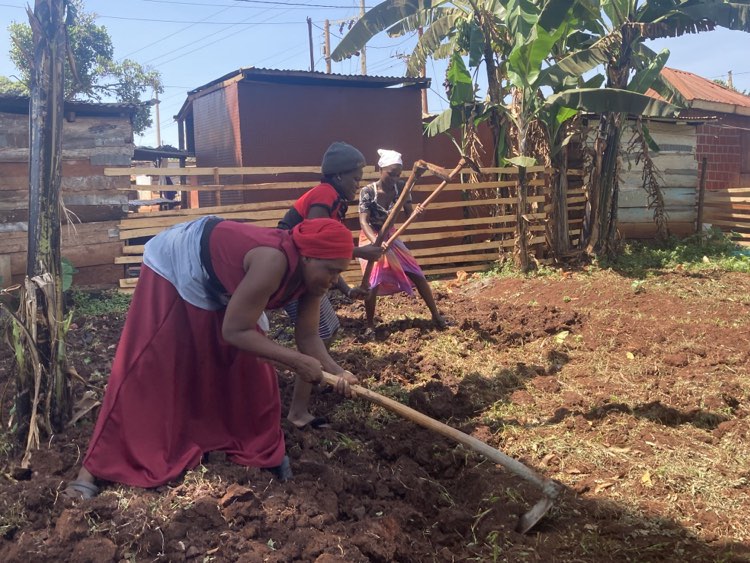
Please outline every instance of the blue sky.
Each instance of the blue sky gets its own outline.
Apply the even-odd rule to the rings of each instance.
[[[187,91],[239,68],[253,66],[272,68],[308,70],[311,63],[306,18],[313,20],[313,48],[316,70],[326,70],[322,55],[324,19],[331,19],[332,47],[336,45],[343,28],[359,14],[359,0],[86,0],[86,9],[99,15],[98,23],[107,27],[114,44],[116,59],[129,58],[160,70],[166,90],[161,96],[161,134],[163,143],[177,146],[177,129],[172,117],[182,105]],[[727,71],[733,71],[735,87],[750,92],[750,34],[719,29],[714,32],[648,42],[653,50],[669,49],[671,53],[668,65],[709,78],[726,78]],[[409,52],[416,41],[414,36],[392,39],[381,33],[367,47],[368,74],[402,76],[405,66],[399,56]],[[12,21],[27,21],[22,0],[0,0],[0,75],[11,76],[16,72],[7,55],[9,49],[8,26]],[[433,85],[429,94],[430,111],[439,111],[445,107],[442,84],[445,66],[442,62],[430,62],[426,68]],[[347,61],[333,64],[332,72],[344,74],[359,74],[360,60],[355,57]],[[156,132],[153,128],[135,139],[137,144],[152,146],[156,145]],[[376,0],[367,0],[367,7],[375,6]]]

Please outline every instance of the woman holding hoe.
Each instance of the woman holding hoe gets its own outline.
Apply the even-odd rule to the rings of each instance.
[[[280,480],[290,479],[291,471],[280,423],[280,403],[277,376],[271,361],[293,370],[307,383],[319,382],[325,370],[341,376],[335,389],[348,397],[355,378],[332,360],[317,332],[321,299],[349,264],[353,250],[352,233],[336,220],[320,219],[301,222],[292,230],[269,229],[208,216],[170,228],[156,236],[146,246],[142,270],[116,354],[99,417],[78,477],[67,485],[66,495],[88,498],[98,494],[95,478],[140,487],[156,487],[178,478],[182,472],[199,464],[205,452],[222,451],[237,464],[268,469]],[[265,337],[263,309],[276,309],[298,298],[299,311],[295,329],[297,351],[282,346]]]
[[[438,310],[430,286],[417,262],[401,240],[396,239],[390,248],[375,264],[369,279],[370,295],[366,299],[365,304],[367,328],[366,335],[373,336],[375,327],[374,319],[377,296],[403,292],[412,295],[414,285],[431,312],[433,322],[440,329],[445,328],[447,323]],[[374,243],[389,213],[398,199],[404,186],[400,179],[403,169],[402,155],[394,150],[379,149],[378,167],[380,171],[380,179],[364,187],[360,192],[359,215],[361,229],[359,244]],[[407,217],[412,214],[413,208],[410,196],[406,197],[403,209]],[[365,271],[367,261],[360,259],[362,270]]]
[[[363,173],[365,158],[359,150],[344,142],[334,142],[329,147],[322,158],[320,183],[305,193],[288,211],[277,226],[282,229],[290,229],[305,219],[329,218],[343,223],[349,203],[355,198]],[[329,421],[323,416],[316,417],[309,412],[309,404],[312,386],[301,377],[297,377],[287,419],[298,428],[320,428],[326,426]],[[340,326],[337,316],[327,296],[321,299],[319,335],[324,342],[329,343]],[[384,253],[380,247],[369,244],[360,245],[353,250],[353,258],[377,259]],[[340,276],[334,286],[349,298],[365,298],[370,293],[358,287],[350,287]],[[284,308],[294,323],[297,317],[297,303],[293,301]]]

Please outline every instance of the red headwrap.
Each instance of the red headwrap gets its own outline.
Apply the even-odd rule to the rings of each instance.
[[[303,221],[293,228],[292,237],[295,244],[303,256],[320,259],[352,259],[354,246],[352,232],[339,221],[326,218],[319,218]]]

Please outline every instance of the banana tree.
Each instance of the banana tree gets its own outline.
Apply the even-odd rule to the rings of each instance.
[[[509,82],[516,90],[518,103],[507,108],[509,116],[518,132],[517,156],[507,160],[520,168],[517,201],[517,219],[516,254],[519,267],[525,272],[529,267],[528,251],[526,246],[527,236],[526,169],[537,163],[527,148],[527,137],[530,124],[535,121],[545,124],[552,156],[556,155],[565,145],[569,137],[563,133],[565,123],[581,110],[597,113],[615,108],[624,115],[673,116],[678,108],[637,92],[610,88],[573,88],[573,70],[584,71],[595,66],[604,59],[606,52],[605,45],[594,42],[591,48],[577,51],[555,63],[554,58],[560,43],[565,41],[571,32],[582,27],[586,22],[579,19],[580,7],[575,0],[549,0],[540,6],[524,0],[512,0],[507,4],[508,26],[515,39],[515,45],[508,58],[507,70]],[[567,237],[567,229],[562,218],[566,212],[565,202],[558,199],[557,219],[563,227],[556,229],[560,237]],[[641,89],[657,71],[650,67],[637,74],[634,80]],[[540,91],[545,86],[555,88],[557,92],[545,99]]]
[[[31,450],[38,447],[42,433],[51,434],[62,429],[70,414],[69,382],[65,368],[65,334],[67,327],[63,317],[62,284],[62,268],[60,252],[60,211],[61,153],[63,104],[63,70],[66,52],[65,17],[67,0],[36,0],[34,11],[28,10],[29,19],[33,32],[33,66],[30,89],[29,219],[27,268],[19,313],[15,318],[14,334],[17,369],[16,411],[18,423],[18,437],[25,442],[26,449],[23,464],[27,466]]]
[[[416,76],[429,56],[437,59],[450,57],[457,53],[466,56],[470,68],[478,68],[484,63],[488,86],[487,90],[489,100],[487,118],[492,131],[495,150],[493,164],[497,165],[504,156],[506,127],[499,109],[507,92],[503,88],[505,59],[512,46],[507,31],[505,5],[505,0],[386,0],[368,11],[352,28],[332,53],[332,59],[337,61],[353,56],[376,34],[386,31],[392,36],[397,36],[420,29],[425,30],[407,61],[407,75]]]
[[[719,0],[599,0],[597,27],[607,46],[608,58],[606,65],[607,88],[644,92],[650,86],[669,100],[679,100],[675,92],[663,81],[658,73],[663,62],[643,43],[648,39],[662,38],[712,30],[718,26],[750,32],[750,7],[747,0],[731,2]],[[615,250],[618,192],[618,163],[625,113],[610,108],[601,115],[595,143],[595,156],[590,193],[590,203],[585,221],[584,237],[588,251],[597,254],[613,254]]]

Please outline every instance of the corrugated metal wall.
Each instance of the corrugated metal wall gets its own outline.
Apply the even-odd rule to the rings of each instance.
[[[668,227],[671,234],[682,235],[693,233],[697,219],[696,198],[698,183],[698,163],[696,159],[696,127],[685,123],[670,123],[652,122],[647,125],[649,133],[661,150],[650,154],[660,176],[659,184],[663,195],[668,216]],[[648,208],[648,196],[643,187],[643,162],[636,162],[635,154],[623,158],[618,207],[618,227],[625,238],[640,238],[655,236],[654,210]],[[623,133],[623,146],[629,143],[633,133],[632,127]]]

